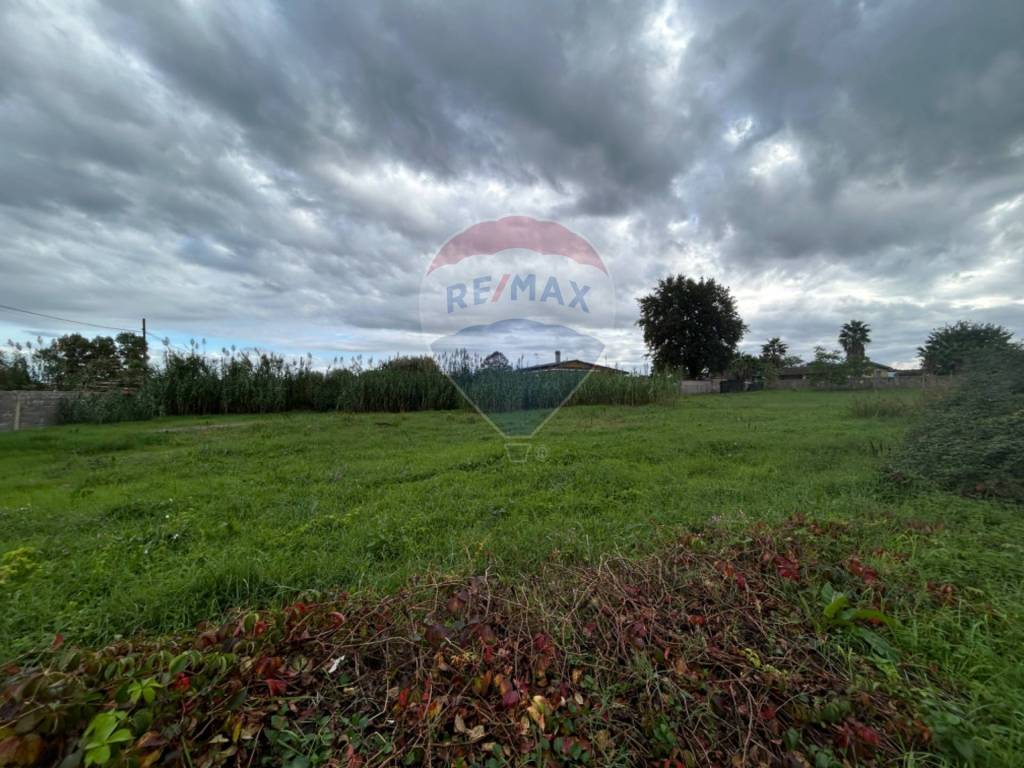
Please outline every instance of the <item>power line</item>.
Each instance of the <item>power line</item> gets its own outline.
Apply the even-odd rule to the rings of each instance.
[[[30,315],[59,321],[108,330],[131,333],[136,333],[135,330],[98,324],[67,318],[52,315],[0,304],[0,310],[5,310],[14,312],[18,312]]]
[[[162,344],[186,355],[192,352],[191,348],[187,348],[171,341],[169,334],[160,335],[149,328],[146,332],[146,337],[155,339]]]
[[[10,311],[53,320],[106,330],[138,334],[137,330],[94,323],[29,310],[8,305],[0,304],[0,310]],[[166,334],[162,336],[156,333],[152,329],[144,330],[146,339],[152,338],[178,351],[186,354],[190,353],[191,349],[170,341],[170,335]]]

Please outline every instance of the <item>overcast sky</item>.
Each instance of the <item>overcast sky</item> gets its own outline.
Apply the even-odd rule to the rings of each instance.
[[[1020,0],[887,2],[522,2],[137,2],[4,2],[0,3],[0,303],[105,325],[135,327],[143,315],[160,335],[318,356],[424,351],[431,340],[419,332],[417,292],[427,263],[448,237],[477,221],[518,214],[558,220],[594,243],[615,278],[619,327],[604,331],[609,361],[629,365],[644,360],[635,299],[669,273],[713,276],[731,286],[750,331],[743,344],[749,350],[778,334],[805,358],[817,343],[832,346],[842,321],[859,318],[872,326],[871,358],[909,366],[929,329],[957,319],[998,322],[1024,336],[1024,4]],[[1,311],[0,336],[21,338],[88,328]]]

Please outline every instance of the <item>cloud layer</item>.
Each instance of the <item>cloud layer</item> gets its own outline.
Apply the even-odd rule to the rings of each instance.
[[[418,3],[118,2],[41,3],[13,0],[0,9],[0,303],[121,327],[144,315],[158,332],[318,355],[422,351],[431,340],[419,333],[417,291],[426,265],[446,238],[477,221],[516,213],[557,219],[589,239],[602,254],[619,287],[619,327],[603,330],[611,362],[642,363],[634,299],[670,272],[712,275],[732,286],[750,328],[749,347],[780,334],[798,354],[834,340],[841,322],[856,316],[874,327],[872,357],[907,364],[930,328],[961,318],[999,322],[1024,333],[1024,6],[1019,2],[843,2]],[[4,313],[6,335],[74,328]]]

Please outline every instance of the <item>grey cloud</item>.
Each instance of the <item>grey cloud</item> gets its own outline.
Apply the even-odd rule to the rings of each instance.
[[[751,311],[754,333],[785,336],[806,348],[848,313],[873,322],[881,353],[905,361],[928,328],[967,315],[1021,327],[1020,292],[1005,287],[1021,277],[1020,206],[994,215],[1024,191],[1024,7],[1018,2],[735,2],[543,3],[133,3],[123,0],[77,6],[12,2],[0,9],[0,255],[6,283],[2,296],[45,311],[75,311],[100,322],[157,313],[184,332],[275,338],[279,327],[307,327],[302,339],[325,338],[340,327],[352,348],[366,349],[367,338],[393,345],[416,330],[418,279],[429,256],[448,236],[476,220],[513,212],[560,218],[597,244],[619,282],[624,328],[636,315],[630,300],[670,271],[712,273],[740,289],[776,272],[805,286],[775,311]],[[830,280],[869,274],[877,294],[826,303],[812,295],[831,286]],[[943,285],[981,265],[991,266],[953,297]],[[679,35],[666,45],[653,30],[659,17]],[[639,336],[632,331],[632,361],[641,360]]]

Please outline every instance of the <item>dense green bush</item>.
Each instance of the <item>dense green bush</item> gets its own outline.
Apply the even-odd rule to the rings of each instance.
[[[62,423],[111,423],[115,422],[147,420],[159,414],[160,408],[151,389],[144,389],[133,394],[120,391],[113,391],[98,393],[71,394],[60,402],[60,419]]]
[[[925,410],[920,423],[909,435],[902,455],[893,468],[899,476],[927,481],[956,492],[999,497],[1024,502],[1024,348],[1011,347],[1003,353],[979,355],[972,359],[962,376],[959,386],[945,397],[931,402]]]

